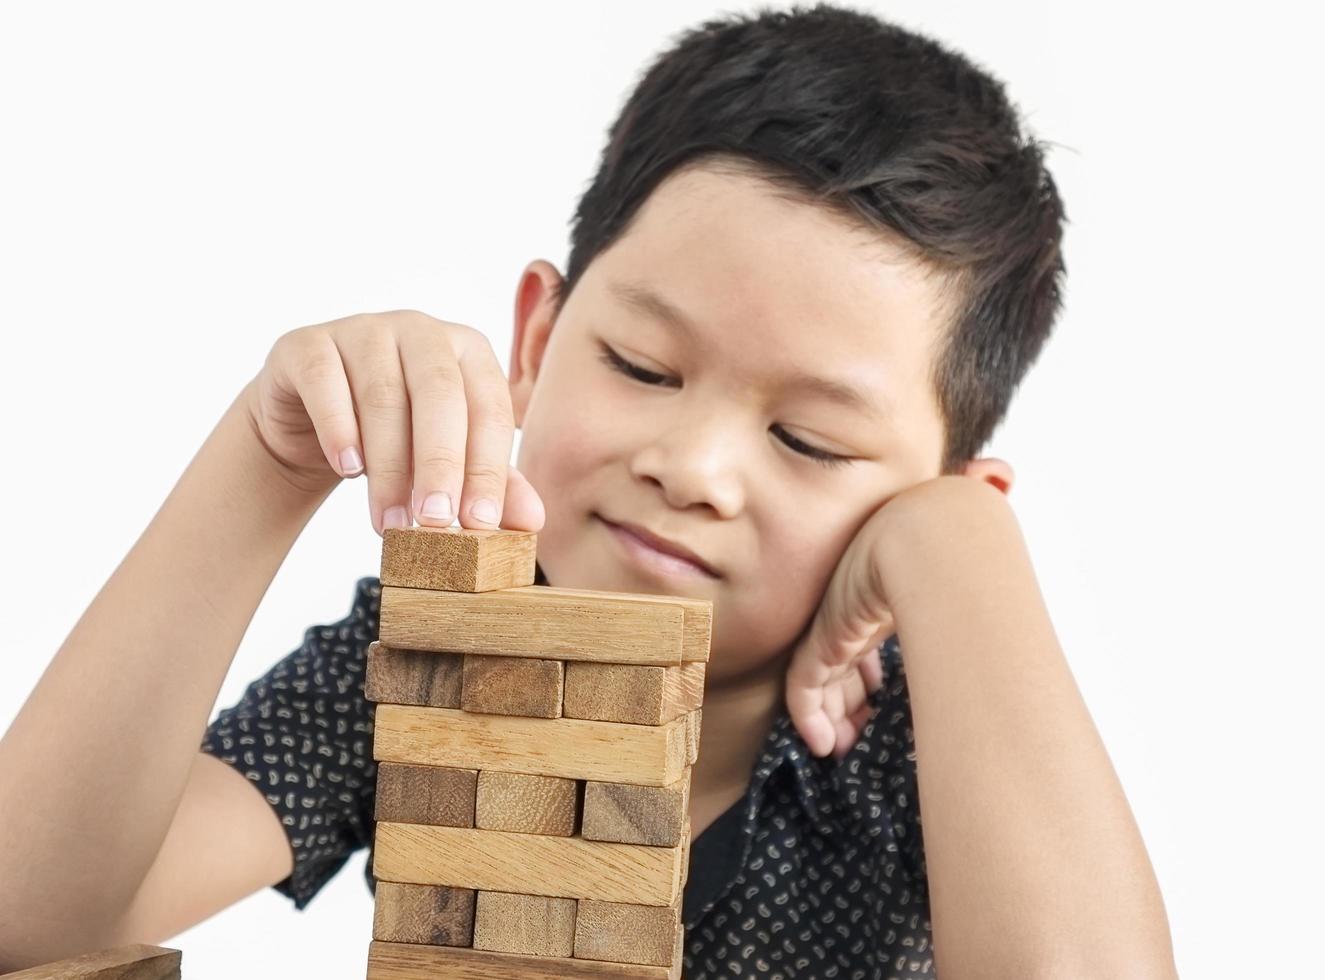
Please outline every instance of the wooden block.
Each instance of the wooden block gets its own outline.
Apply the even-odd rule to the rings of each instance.
[[[376,760],[483,770],[502,771],[662,786],[674,782],[687,766],[687,715],[660,726],[645,726],[570,719],[542,719],[472,713],[453,709],[386,704],[378,704],[375,710],[373,753]]]
[[[380,581],[383,586],[456,591],[474,593],[532,585],[535,577],[537,533],[504,529],[469,529],[457,526],[445,528],[418,527],[388,529],[384,532]]]
[[[368,647],[364,691],[366,700],[377,702],[422,705],[436,707],[461,708],[463,665],[464,654],[458,653],[391,649],[374,640]]]
[[[180,980],[181,951],[144,944],[130,944],[68,958],[57,962],[5,974],[5,980]]]
[[[692,662],[673,667],[567,661],[565,669],[565,687],[563,713],[564,717],[648,725],[659,725],[700,706],[703,700],[706,662]]]
[[[697,761],[701,734],[702,709],[696,708],[685,716],[686,721],[685,728],[685,746],[687,765],[692,765]]]
[[[670,905],[680,892],[682,847],[661,847],[475,829],[391,823],[376,824],[373,873],[380,880],[432,884],[568,898],[584,898],[652,905]]]
[[[681,980],[682,957],[678,954],[672,967],[663,967],[600,962],[595,960],[556,957],[536,957],[471,949],[389,943],[374,941],[370,944],[367,974],[368,980],[431,980],[440,976],[452,980],[556,980]]]
[[[559,718],[562,714],[564,663],[559,660],[472,654],[464,654],[461,706],[464,711],[542,718]]]
[[[378,821],[468,827],[474,826],[478,770],[388,762],[382,762],[378,764],[374,819]]]
[[[577,903],[575,899],[480,890],[476,909],[473,947],[477,949],[530,955],[569,957],[573,954]]]
[[[472,889],[381,881],[375,885],[375,906],[373,938],[385,941],[453,946],[471,946],[473,937],[476,891]]]
[[[459,592],[383,587],[381,594],[379,640],[389,646],[411,649],[454,651],[571,660],[675,666],[683,662],[708,661],[711,631],[712,601],[667,596],[530,586],[472,594]]]
[[[669,785],[658,787],[609,782],[587,781],[585,787],[581,834],[587,840],[612,841],[623,843],[670,847],[680,845],[688,816],[689,795],[691,770],[687,768],[681,777]]]
[[[677,933],[683,931],[681,920],[681,902],[665,907],[582,900],[577,905],[573,955],[579,958],[664,966],[671,966],[678,950]]]
[[[557,836],[572,836],[577,830],[577,808],[580,794],[577,781],[567,778],[487,770],[479,772],[474,826],[484,829]]]

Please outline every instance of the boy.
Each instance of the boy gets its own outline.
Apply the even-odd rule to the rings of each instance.
[[[577,208],[567,275],[538,259],[520,277],[508,384],[473,330],[410,312],[354,317],[286,334],[222,421],[146,533],[71,634],[0,747],[0,800],[0,822],[25,843],[4,853],[0,968],[124,941],[160,941],[267,884],[304,906],[355,849],[371,846],[375,773],[362,663],[377,629],[378,581],[362,578],[346,619],[310,628],[304,642],[195,739],[249,617],[300,529],[343,476],[366,473],[375,530],[411,523],[538,529],[540,584],[708,597],[715,605],[701,754],[692,774],[692,867],[684,898],[687,977],[1173,976],[1163,903],[1124,797],[1058,648],[1007,498],[1013,471],[1003,460],[976,458],[1049,333],[1060,302],[1062,209],[1052,182],[998,83],[940,45],[849,10],[824,6],[714,21],[688,33],[649,69],[613,126],[598,174]],[[518,465],[508,470],[512,424],[523,430]]]

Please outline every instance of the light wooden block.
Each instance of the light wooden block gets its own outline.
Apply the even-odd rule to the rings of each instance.
[[[602,962],[585,959],[554,957],[538,957],[471,949],[391,943],[373,941],[369,947],[367,980],[434,980],[440,976],[451,980],[618,980],[681,980],[682,958],[678,955],[672,967],[663,967]]]
[[[562,716],[564,661],[557,660],[475,654],[464,654],[461,706],[464,711],[542,718],[558,718]]]
[[[425,765],[382,762],[378,764],[374,819],[378,821],[470,827],[474,825],[478,770]]]
[[[379,641],[389,646],[412,649],[453,651],[570,660],[676,666],[683,662],[708,661],[713,601],[676,597],[530,586],[474,594],[409,588],[383,587],[381,595]]]
[[[470,947],[473,937],[476,891],[472,889],[380,881],[375,885],[375,906],[373,938],[384,941]]]
[[[567,778],[487,770],[479,772],[474,826],[482,829],[557,836],[570,836],[577,831],[577,810],[580,794],[577,781]]]
[[[700,706],[703,699],[707,663],[700,661],[686,663],[673,667],[568,661],[566,665],[563,716],[573,718],[658,726]]]
[[[685,714],[685,749],[687,765],[692,765],[696,762],[698,757],[701,733],[702,709],[697,708]]]
[[[680,902],[664,907],[582,900],[578,904],[576,917],[573,955],[579,958],[664,966],[671,966],[678,949],[678,933],[683,933]]]
[[[105,950],[90,952],[52,963],[4,974],[5,980],[180,980],[181,951],[144,944],[130,944]]]
[[[669,906],[680,892],[683,847],[661,847],[475,829],[378,822],[376,826],[373,873],[380,880],[427,884],[441,884],[484,890]]]
[[[461,705],[464,654],[458,653],[391,649],[374,640],[368,647],[364,692],[366,700],[383,703],[409,704],[460,709]]]
[[[453,709],[387,704],[378,704],[375,710],[373,753],[376,760],[483,770],[501,771],[663,786],[676,781],[687,765],[689,716],[681,716],[662,726],[645,726],[570,719],[542,719],[472,713]]]
[[[657,846],[676,846],[681,844],[688,815],[691,770],[687,768],[681,777],[667,786],[655,787],[608,782],[588,781],[585,785],[581,834],[585,839]]]
[[[535,578],[537,533],[504,529],[469,529],[457,526],[445,528],[417,526],[384,530],[380,579],[381,585],[420,589],[448,590],[473,593],[533,585]]]
[[[479,891],[476,909],[473,948],[485,950],[540,956],[571,957],[574,948],[576,899],[489,891]]]

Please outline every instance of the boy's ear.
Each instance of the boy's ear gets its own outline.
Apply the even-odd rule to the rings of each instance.
[[[991,456],[978,459],[970,460],[965,464],[963,475],[989,483],[1005,494],[1009,496],[1014,480],[1014,472],[1011,466],[1005,461]]]
[[[508,379],[515,425],[518,429],[523,426],[525,414],[556,316],[554,301],[556,291],[564,280],[554,266],[541,258],[529,262],[522,274],[516,290],[512,347]]]

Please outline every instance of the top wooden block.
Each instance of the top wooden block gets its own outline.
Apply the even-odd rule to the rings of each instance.
[[[389,528],[384,531],[380,583],[387,586],[475,593],[532,585],[535,579],[537,533],[502,529],[470,529],[457,526],[438,528],[418,526],[406,528]]]

